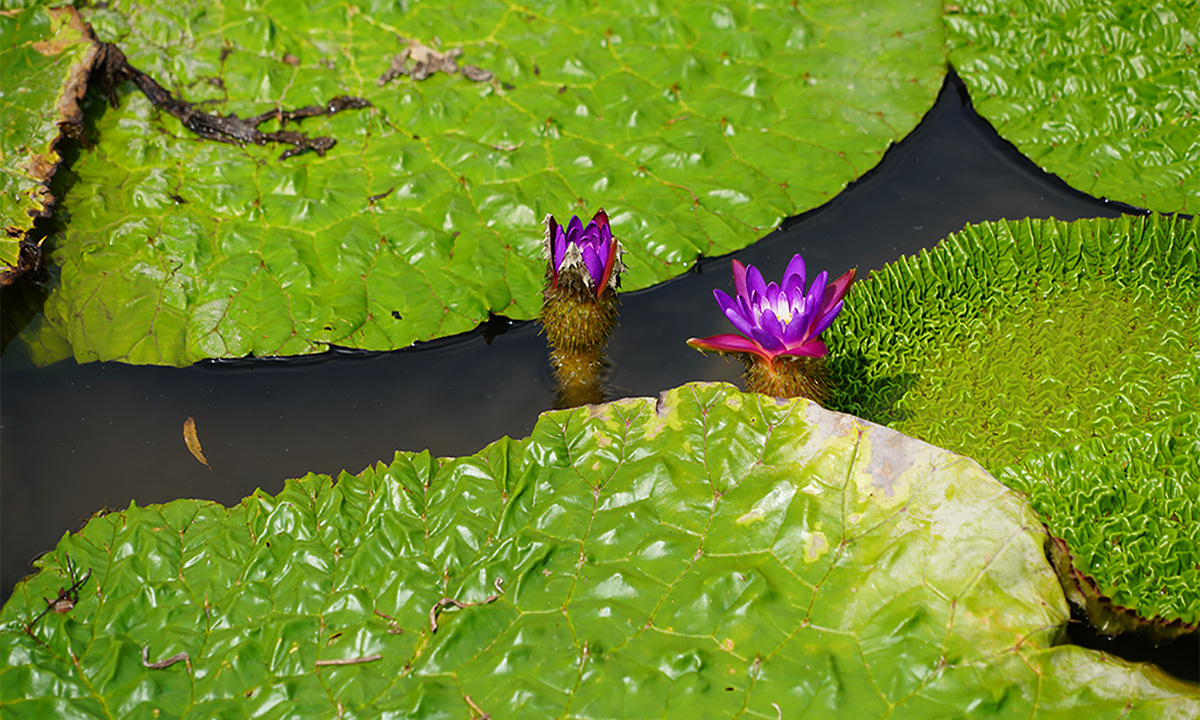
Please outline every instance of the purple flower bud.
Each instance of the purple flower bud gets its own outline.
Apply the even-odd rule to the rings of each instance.
[[[599,297],[606,287],[616,288],[624,266],[620,258],[621,251],[618,242],[613,238],[606,213],[601,208],[586,226],[574,215],[564,230],[550,214],[545,217],[545,250],[549,263],[550,286],[555,289],[562,278],[577,278],[587,290]]]

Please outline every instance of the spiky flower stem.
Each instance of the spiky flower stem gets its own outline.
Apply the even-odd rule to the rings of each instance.
[[[824,358],[779,356],[770,361],[749,353],[741,353],[745,368],[744,378],[747,391],[782,398],[803,397],[822,403],[827,400],[829,388],[829,372]]]
[[[561,281],[557,286],[548,287],[544,293],[544,300],[540,318],[548,339],[552,347],[575,351],[586,350],[602,351],[615,326],[617,317],[617,296],[614,290],[607,289],[597,298],[588,290],[581,291]]]
[[[557,386],[556,408],[564,408],[603,402],[605,398],[602,387],[608,364],[603,352],[617,320],[617,296],[615,290],[607,288],[597,297],[591,289],[581,287],[560,277],[560,283],[546,287],[540,318],[550,346],[551,365]]]

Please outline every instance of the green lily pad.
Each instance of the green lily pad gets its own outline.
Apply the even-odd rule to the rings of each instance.
[[[1081,571],[1095,577],[1106,596],[1149,617],[1200,622],[1200,444],[1195,433],[1200,404],[1200,245],[1197,220],[1128,217],[1112,220],[996,222],[969,226],[931,251],[891,264],[855,289],[829,336],[842,382],[834,406],[975,458],[1000,479],[1029,494],[1054,535],[1068,539]]]
[[[1200,5],[1190,0],[1091,2],[1084,0],[967,0],[947,7],[946,22],[949,59],[966,83],[978,112],[1027,157],[1083,192],[1159,211],[1196,213],[1200,208],[1200,70],[1198,37]]]
[[[940,9],[890,0],[850,9],[840,2],[734,8],[700,2],[673,9],[637,1],[583,5],[475,3],[468,14],[451,1],[406,6],[325,0],[303,4],[273,3],[242,9],[203,2],[131,3],[91,13],[103,40],[118,41],[131,63],[189,102],[204,102],[205,111],[252,116],[275,107],[320,104],[339,94],[366,97],[374,108],[304,121],[301,131],[338,139],[331,152],[278,161],[279,148],[202,142],[126,84],[119,109],[96,109],[96,144],[81,151],[67,201],[72,216],[54,251],[62,279],[46,306],[45,332],[67,338],[77,359],[184,365],[203,358],[311,354],[333,345],[386,350],[471,329],[493,312],[530,319],[538,312],[543,271],[540,246],[542,216],[589,215],[603,205],[628,253],[624,289],[640,289],[684,272],[698,256],[723,254],[750,244],[787,216],[819,206],[877,163],[886,149],[909,132],[932,103],[944,73]],[[420,81],[404,76],[378,84],[405,45],[398,37],[444,51],[462,48],[457,61],[495,74],[488,82],[440,71]],[[35,346],[63,346],[44,337]]]
[[[1113,634],[1130,631],[1161,638],[1196,631],[1195,589],[1200,561],[1200,512],[1196,501],[1200,496],[1200,412],[1186,412],[1173,423],[1155,422],[1146,430],[1132,429],[1116,435],[1089,440],[1072,447],[1035,453],[999,471],[998,477],[1006,484],[1027,494],[1036,512],[1056,519],[1054,531],[1071,548],[1080,548],[1091,555],[1073,560],[1076,567],[1101,568],[1108,585],[1098,587],[1099,599],[1085,586],[1080,596],[1093,624]],[[1074,513],[1063,513],[1065,500],[1075,504]],[[1147,617],[1171,620],[1173,626],[1160,621],[1147,624]],[[1153,558],[1152,572],[1147,573],[1146,558]],[[1133,609],[1138,615],[1121,611],[1126,607]],[[1083,522],[1071,522],[1072,514]]]
[[[0,135],[0,219],[4,223],[0,237],[0,268],[7,272],[16,268],[20,241],[32,227],[36,218],[48,216],[54,201],[49,189],[49,182],[62,158],[57,145],[65,132],[72,132],[80,126],[82,117],[78,102],[85,89],[96,46],[74,8],[50,9],[35,7],[0,11],[0,66],[4,73],[3,87],[0,91],[0,113],[5,118]]]
[[[68,535],[0,612],[0,695],[6,717],[125,717],[304,716],[505,717],[797,717],[942,717],[968,707],[975,716],[1056,717],[1084,702],[1094,717],[1185,717],[1200,711],[1200,699],[1156,670],[1056,642],[1069,613],[1043,552],[1041,526],[1025,502],[968,459],[803,400],[780,401],[714,384],[694,384],[663,395],[544,414],[528,440],[503,439],[471,457],[438,459],[408,452],[357,475],[306,476],[273,497],[260,492],[232,508],[190,499],[93,518],[79,534]],[[47,614],[25,629],[70,580],[62,571],[67,555],[88,578],[71,609]]]

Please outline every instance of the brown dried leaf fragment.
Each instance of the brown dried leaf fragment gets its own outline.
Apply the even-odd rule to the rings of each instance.
[[[473,65],[464,65],[461,69],[461,74],[475,82],[486,82],[492,80],[495,76],[493,72]]]
[[[188,449],[195,458],[206,466],[211,470],[211,466],[208,462],[203,454],[200,442],[197,433],[194,418],[189,416],[185,421],[183,427],[183,436]]]
[[[494,77],[493,72],[474,66],[458,66],[456,59],[464,53],[461,47],[451,48],[443,52],[434,49],[414,39],[408,41],[404,49],[391,60],[389,69],[380,76],[377,83],[381,87],[393,79],[403,76],[410,76],[415,81],[421,81],[438,72],[449,74],[460,73],[474,82],[491,81]]]

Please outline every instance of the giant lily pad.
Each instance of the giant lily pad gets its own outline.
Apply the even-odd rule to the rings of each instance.
[[[88,30],[73,8],[48,9],[36,7],[0,11],[0,65],[5,76],[0,91],[0,113],[4,116],[3,130],[0,134],[0,219],[4,224],[0,236],[0,268],[6,276],[17,269],[20,242],[32,227],[36,218],[47,216],[54,202],[48,184],[62,158],[57,145],[64,134],[78,131],[82,118],[78,102],[87,86],[87,76],[96,47]]]
[[[968,0],[947,6],[946,22],[949,59],[966,83],[978,112],[1025,155],[1081,191],[1163,212],[1197,212],[1200,208],[1200,66],[1197,56],[1200,4],[1187,0],[1092,2],[1085,0]]]
[[[526,319],[536,312],[539,277],[536,222],[543,213],[589,212],[605,204],[631,254],[626,289],[643,287],[682,272],[698,254],[720,254],[748,244],[782,217],[817,206],[871,166],[930,104],[947,54],[969,85],[982,114],[1031,158],[1084,191],[1162,210],[1194,210],[1200,194],[1195,168],[1200,167],[1194,3],[975,2],[946,5],[945,45],[937,4],[807,2],[739,10],[703,3],[668,9],[651,2],[608,3],[602,8],[476,3],[468,20],[446,3],[391,7],[329,1],[304,4],[269,3],[246,9],[197,2],[129,4],[87,11],[104,38],[121,42],[136,62],[178,94],[214,110],[248,115],[291,103],[321,103],[341,92],[369,96],[376,111],[307,124],[342,141],[331,157],[273,162],[277,150],[203,144],[135,94],[97,119],[98,145],[82,154],[70,206],[77,211],[56,256],[65,271],[33,343],[44,363],[63,356],[181,365],[205,357],[302,354],[338,345],[384,350],[469,329],[492,311]],[[391,59],[403,49],[429,61],[461,48],[459,62],[482,69],[471,73],[397,76]]]
[[[637,289],[677,275],[701,254],[718,255],[746,246],[788,216],[820,205],[877,163],[888,146],[908,133],[931,105],[944,73],[940,11],[936,4],[816,2],[737,8],[705,3],[669,7],[637,1],[591,5],[474,3],[466,14],[459,3],[390,4],[336,1],[255,4],[251,9],[190,0],[173,3],[127,3],[88,14],[103,39],[117,41],[136,66],[188,101],[205,103],[205,111],[254,115],[276,107],[320,104],[337,95],[365,96],[375,108],[304,122],[302,130],[339,140],[333,151],[278,161],[279,148],[203,142],[126,85],[119,108],[96,111],[96,144],[81,152],[67,201],[72,216],[54,254],[62,280],[47,304],[45,330],[68,338],[76,358],[183,365],[207,357],[308,354],[334,345],[383,350],[472,329],[492,311],[526,319],[537,313],[542,275],[539,222],[546,213],[584,215],[603,205],[628,253],[624,288]],[[424,57],[461,48],[457,63],[484,73],[397,77],[381,84],[398,53],[415,49]]]
[[[999,477],[1031,495],[1055,535],[1069,539],[1080,570],[1096,578],[1106,596],[1143,614],[1194,623],[1200,620],[1200,448],[1195,432],[1200,405],[1200,253],[1197,220],[1127,217],[1115,220],[997,222],[969,226],[931,251],[891,264],[856,289],[830,335],[843,380],[835,406],[975,458]]]
[[[190,499],[93,518],[78,535],[68,535],[0,612],[1,688],[6,717],[183,717],[248,716],[559,717],[944,717],[970,707],[971,717],[1056,717],[1084,705],[1094,717],[1194,717],[1200,698],[1148,665],[1131,665],[1082,648],[1054,645],[1069,615],[1060,588],[1043,555],[1041,525],[1024,500],[965,458],[803,400],[783,401],[740,393],[726,385],[696,384],[649,397],[545,414],[528,440],[503,439],[471,457],[438,459],[408,452],[357,475],[306,476],[273,497],[260,492],[232,508]],[[68,554],[79,573],[92,572],[77,594],[26,628],[71,579],[62,572]]]

